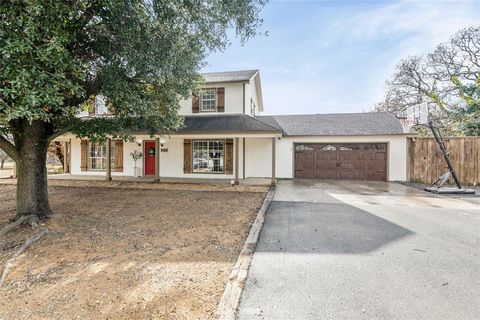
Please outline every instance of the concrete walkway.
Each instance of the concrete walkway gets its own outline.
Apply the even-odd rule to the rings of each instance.
[[[480,319],[480,206],[474,202],[434,195],[398,184],[389,183],[280,181],[272,203],[254,256],[238,313],[238,319],[430,319]]]

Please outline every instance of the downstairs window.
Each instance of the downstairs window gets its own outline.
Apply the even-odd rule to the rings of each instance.
[[[224,152],[225,140],[193,140],[193,172],[198,173],[224,173]]]
[[[106,170],[106,160],[107,156],[106,143],[100,143],[90,142],[89,151],[89,170],[95,171]],[[110,143],[110,153],[111,169],[113,170],[115,167],[115,143]]]

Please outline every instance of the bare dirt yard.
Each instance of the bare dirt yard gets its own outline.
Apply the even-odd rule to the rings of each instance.
[[[236,260],[252,223],[268,188],[254,188],[254,192],[201,191],[183,190],[151,190],[136,188],[124,188],[51,186],[49,190],[51,205],[55,215],[39,228],[49,228],[50,233],[18,257],[4,285],[0,290],[0,319],[212,319],[232,267]],[[35,230],[30,227],[20,227],[0,237],[0,268],[11,255]],[[14,213],[15,185],[0,184],[0,226],[6,225]]]

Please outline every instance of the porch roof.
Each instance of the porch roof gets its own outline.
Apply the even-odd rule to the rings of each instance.
[[[185,116],[184,127],[181,129],[175,132],[175,134],[188,134],[211,133],[272,133],[281,134],[282,130],[265,123],[255,118],[245,114],[216,114],[214,115],[195,115]]]

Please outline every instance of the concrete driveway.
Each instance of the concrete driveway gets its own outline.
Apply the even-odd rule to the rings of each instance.
[[[238,312],[238,319],[456,319],[480,319],[480,206],[475,202],[434,195],[398,184],[388,183],[334,181],[330,182],[298,181],[280,181],[273,201],[269,209],[251,267]]]

